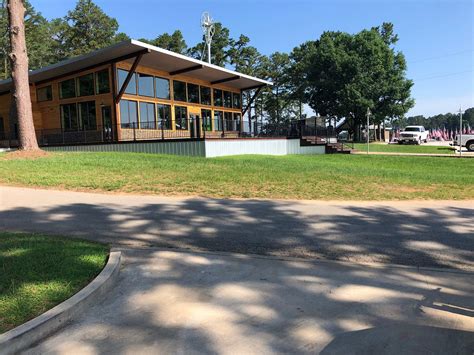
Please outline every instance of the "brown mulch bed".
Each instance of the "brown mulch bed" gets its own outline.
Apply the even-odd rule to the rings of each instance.
[[[10,152],[0,159],[10,160],[19,159],[36,159],[46,157],[51,155],[51,153],[41,150],[28,151],[22,150],[15,150],[17,151]]]

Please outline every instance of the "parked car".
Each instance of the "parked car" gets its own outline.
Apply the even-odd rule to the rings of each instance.
[[[474,151],[474,134],[463,134],[462,137],[461,143],[462,147],[466,147],[468,151]],[[449,144],[452,146],[459,146],[460,136],[461,135],[456,135],[455,139],[454,139],[453,143]]]
[[[408,143],[418,144],[422,144],[422,142],[426,143],[428,138],[428,133],[423,126],[407,126],[400,134],[398,141],[399,144]]]

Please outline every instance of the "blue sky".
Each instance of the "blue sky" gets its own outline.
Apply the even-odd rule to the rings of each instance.
[[[109,15],[117,19],[123,32],[134,38],[153,38],[162,33],[181,29],[189,46],[193,45],[201,39],[199,23],[201,13],[207,9],[215,20],[220,21],[231,30],[231,35],[235,37],[242,33],[250,37],[252,44],[265,54],[280,51],[288,52],[304,41],[316,39],[326,30],[338,30],[353,33],[385,22],[393,22],[400,39],[396,47],[405,54],[408,64],[407,76],[415,81],[412,93],[417,105],[408,113],[431,115],[439,113],[452,112],[474,106],[474,0],[368,0],[358,1],[328,0],[324,1],[314,0],[243,0],[237,1],[215,0],[158,1],[134,0],[95,0],[97,4]],[[75,6],[75,0],[31,0],[32,4],[48,18],[61,17]]]

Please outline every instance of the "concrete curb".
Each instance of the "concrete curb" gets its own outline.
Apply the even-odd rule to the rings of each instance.
[[[39,316],[5,333],[0,335],[0,355],[13,354],[25,349],[48,336],[55,331],[62,327],[67,322],[79,314],[84,312],[88,307],[101,299],[115,284],[118,279],[121,261],[121,251],[114,251],[110,253],[108,261],[106,265],[99,275],[88,285],[70,298]]]

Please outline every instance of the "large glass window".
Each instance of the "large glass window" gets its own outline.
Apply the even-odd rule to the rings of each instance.
[[[89,74],[85,75],[78,78],[79,97],[80,96],[89,96],[94,95],[94,77],[93,72]]]
[[[121,127],[124,128],[131,128],[136,127],[137,121],[137,109],[138,111],[137,102],[135,101],[125,100],[121,100],[120,103],[120,115]]]
[[[215,89],[213,90],[214,102],[214,106],[222,107],[223,105],[223,91],[219,89]]]
[[[200,88],[201,104],[206,105],[211,105],[211,88],[202,86]]]
[[[207,131],[211,131],[212,129],[212,111],[207,109],[202,109],[201,112],[202,119],[203,125],[203,130]]]
[[[157,104],[158,114],[158,127],[164,129],[171,129],[171,107],[170,105],[162,104]]]
[[[37,101],[40,102],[47,101],[51,101],[52,99],[52,86],[50,85],[45,87],[37,89]]]
[[[227,91],[224,91],[224,107],[228,108],[232,108],[232,93]]]
[[[97,129],[96,118],[95,101],[91,101],[89,102],[82,102],[78,104],[79,109],[79,113],[80,121],[79,119],[80,129],[87,130],[95,130]]]
[[[187,107],[177,106],[175,106],[175,125],[177,130],[184,130],[188,129],[187,111]]]
[[[136,73],[133,73],[130,81],[125,91],[126,94],[136,95],[137,93]],[[128,70],[118,69],[118,89],[119,91],[122,87],[125,81],[128,74]]]
[[[100,94],[109,93],[110,91],[109,70],[107,68],[96,73],[96,90],[97,94]]]
[[[221,111],[214,111],[214,130],[218,131],[222,131],[223,123],[223,112]]]
[[[240,109],[241,107],[241,95],[237,93],[233,93],[233,108],[237,108]]]
[[[154,77],[150,75],[144,74],[140,74],[139,72],[138,77],[138,91],[139,95],[144,96],[153,97],[154,95]]]
[[[187,86],[188,98],[188,102],[193,103],[199,103],[199,86],[195,84],[188,83]]]
[[[76,88],[75,79],[73,78],[74,79],[70,79],[60,82],[59,84],[60,98],[63,99],[71,98],[76,97]]]
[[[174,100],[186,102],[186,83],[179,81],[175,81],[177,80],[173,81],[173,90]]]
[[[154,103],[140,102],[139,107],[140,105],[140,128],[143,129],[156,129],[155,114],[155,107]]]
[[[156,92],[156,96],[157,98],[166,99],[170,99],[170,85],[169,80],[164,78],[156,77],[155,80]]]
[[[234,126],[236,131],[241,131],[241,114],[239,113],[233,113],[234,121]]]
[[[234,129],[233,125],[233,121],[232,112],[224,112],[224,119],[225,123],[224,126],[226,131],[233,131]]]
[[[62,127],[64,131],[75,131],[79,129],[78,120],[77,110],[77,106],[75,103],[73,104],[60,105],[60,107]]]

